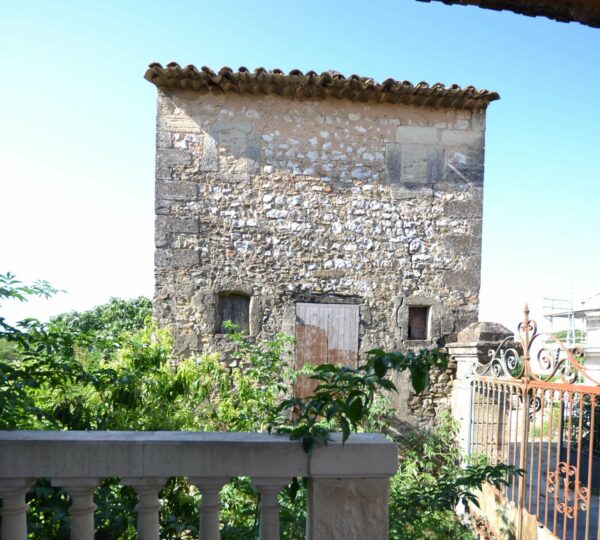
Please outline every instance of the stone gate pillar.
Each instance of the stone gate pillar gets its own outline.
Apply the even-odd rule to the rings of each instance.
[[[456,375],[453,386],[451,401],[451,409],[453,417],[459,425],[458,436],[458,441],[461,449],[465,454],[469,452],[471,429],[472,397],[471,386],[474,373],[474,368],[478,361],[485,361],[489,358],[488,351],[497,348],[503,340],[514,333],[501,324],[488,322],[477,322],[470,325],[457,334],[457,342],[445,345],[447,350],[452,359],[456,361]]]

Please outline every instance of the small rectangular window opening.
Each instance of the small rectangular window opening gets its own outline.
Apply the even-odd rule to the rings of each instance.
[[[412,306],[408,308],[408,340],[427,340],[429,335],[429,307],[417,306]]]
[[[237,326],[244,333],[249,333],[249,327],[250,297],[245,295],[232,293],[221,293],[218,297],[218,305],[217,332],[223,334],[231,332],[224,325],[225,321],[230,321]]]

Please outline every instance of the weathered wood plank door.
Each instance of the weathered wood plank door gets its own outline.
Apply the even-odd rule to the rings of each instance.
[[[358,353],[359,305],[346,304],[305,303],[296,303],[296,368],[299,369],[307,363],[315,365],[326,363],[340,364],[350,367],[357,367]],[[305,377],[300,377],[296,383],[295,394],[299,397],[304,397],[312,393],[316,384]]]

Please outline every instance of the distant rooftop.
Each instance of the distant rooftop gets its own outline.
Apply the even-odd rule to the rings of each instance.
[[[434,0],[446,4],[473,5],[494,10],[508,10],[520,14],[531,16],[542,16],[562,22],[576,22],[593,27],[600,27],[600,0]],[[432,0],[419,0],[423,2],[428,2]]]
[[[560,317],[568,317],[571,313],[584,315],[586,313],[600,311],[600,293],[599,293],[573,304],[571,309],[557,309],[553,310],[545,316]]]
[[[241,67],[236,71],[228,67],[223,67],[217,72],[207,67],[197,68],[191,64],[183,68],[178,64],[173,62],[164,67],[158,63],[151,63],[145,74],[146,79],[161,89],[189,90],[201,93],[233,93],[243,95],[277,95],[290,99],[319,99],[328,98],[341,99],[359,102],[394,103],[441,108],[476,109],[485,109],[490,102],[500,98],[498,93],[486,90],[478,90],[472,86],[462,87],[455,84],[448,86],[438,83],[432,85],[422,82],[415,84],[388,78],[383,83],[379,83],[370,78],[353,75],[346,77],[335,71],[326,71],[319,74],[313,71],[304,73],[296,69],[286,73],[280,69],[268,70],[259,67],[252,72],[245,67]]]

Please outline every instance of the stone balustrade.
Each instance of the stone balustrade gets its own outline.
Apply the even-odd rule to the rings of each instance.
[[[360,434],[352,436],[343,446],[338,438],[325,446],[317,446],[309,458],[298,443],[283,436],[255,433],[135,432],[61,432],[16,431],[0,433],[0,496],[2,500],[0,537],[4,540],[25,540],[27,536],[26,511],[26,494],[37,477],[49,478],[54,485],[63,487],[71,497],[71,540],[94,540],[94,492],[103,478],[118,477],[124,485],[132,486],[138,495],[137,516],[138,539],[159,540],[159,492],[169,477],[186,477],[202,494],[200,508],[200,536],[202,540],[219,540],[219,491],[234,476],[249,476],[260,495],[260,540],[279,540],[279,507],[277,497],[279,491],[295,477],[308,477],[308,513],[306,538],[313,540],[387,539],[389,482],[397,467],[396,445],[377,434]]]

